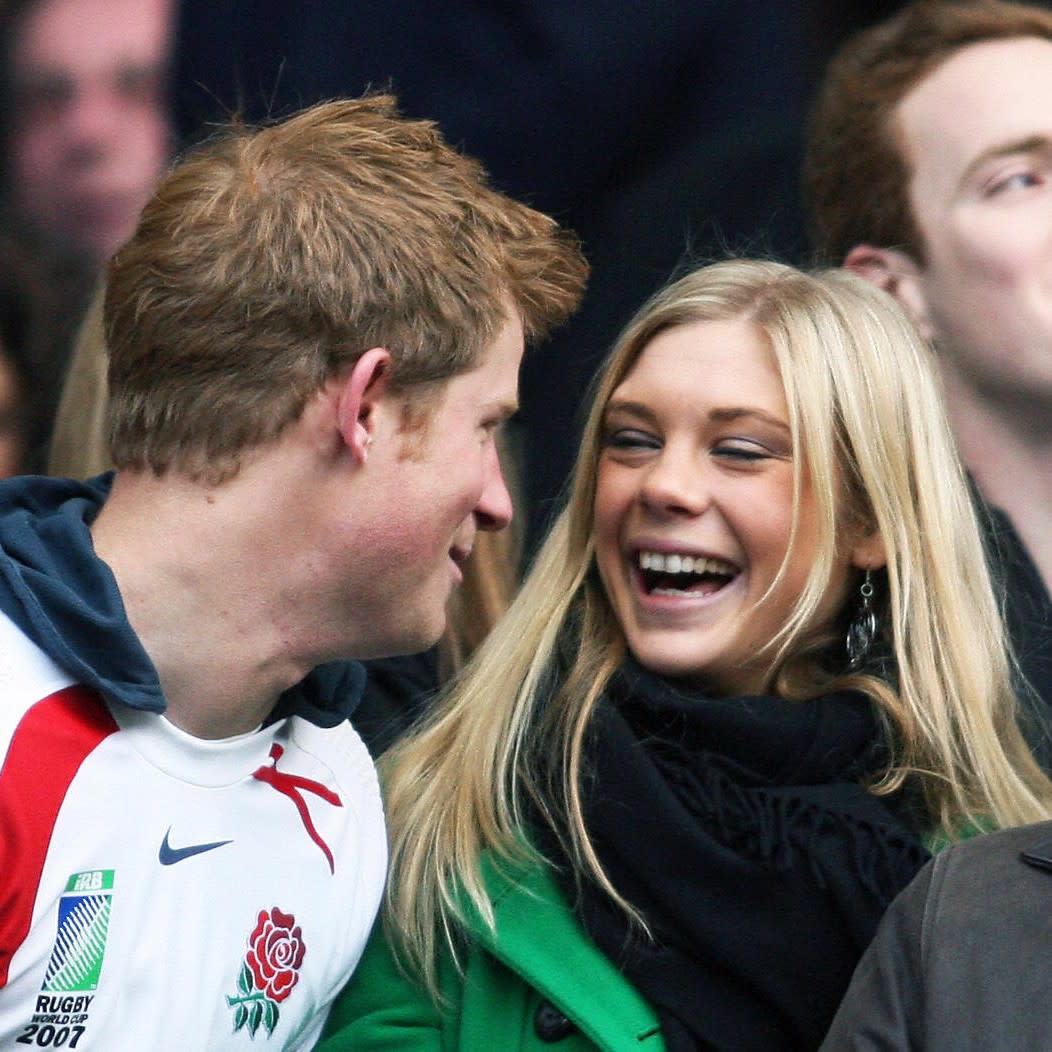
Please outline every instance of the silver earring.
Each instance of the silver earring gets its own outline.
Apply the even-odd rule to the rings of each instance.
[[[861,605],[859,611],[849,625],[845,641],[849,664],[849,670],[855,671],[863,664],[879,631],[879,620],[872,604],[874,592],[871,571],[867,567],[864,580],[860,587]]]

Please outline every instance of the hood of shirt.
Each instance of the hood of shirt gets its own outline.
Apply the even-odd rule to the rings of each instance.
[[[95,554],[89,528],[109,492],[113,475],[109,473],[86,481],[27,476],[0,482],[0,607],[30,639],[79,682],[97,690],[108,699],[141,710],[163,712],[167,706],[156,669],[130,625],[111,569]],[[360,699],[366,674],[360,663],[347,661],[321,664],[299,683],[283,693],[269,719],[299,715],[322,727],[336,726],[350,715]]]

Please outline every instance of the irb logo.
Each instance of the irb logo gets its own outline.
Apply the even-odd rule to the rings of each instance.
[[[46,972],[42,989],[49,992],[57,991],[68,992],[92,991],[97,988],[105,951],[111,908],[114,870],[94,870],[71,875],[59,903],[57,935]]]

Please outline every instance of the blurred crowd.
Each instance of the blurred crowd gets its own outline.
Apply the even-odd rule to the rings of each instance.
[[[316,2],[302,8],[273,0],[9,0],[0,7],[0,230],[3,364],[0,419],[13,447],[4,470],[43,471],[54,417],[79,327],[103,265],[131,230],[154,184],[176,153],[232,117],[258,122],[321,99],[390,87],[407,114],[436,119],[450,139],[482,159],[502,188],[555,215],[578,232],[594,268],[591,288],[576,321],[524,367],[522,411],[514,435],[531,533],[540,533],[571,465],[581,396],[596,366],[632,309],[686,260],[718,256],[726,247],[765,250],[800,261],[808,250],[797,186],[805,107],[827,56],[846,33],[896,8],[896,3],[762,0],[745,19],[738,4],[668,2],[501,5],[446,4],[440,17],[424,5]],[[554,360],[564,380],[554,387],[543,378]]]

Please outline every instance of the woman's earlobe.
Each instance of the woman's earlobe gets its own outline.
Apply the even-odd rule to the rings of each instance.
[[[866,570],[875,570],[883,568],[886,564],[887,560],[885,548],[882,536],[879,530],[873,529],[855,542],[851,552],[851,564],[855,567]]]

